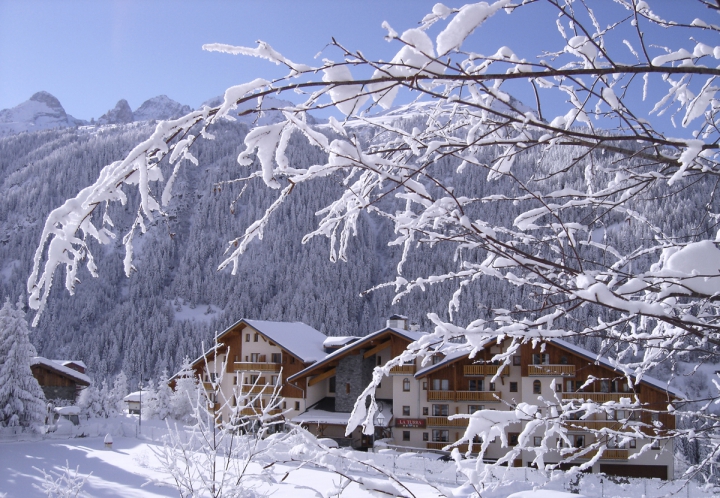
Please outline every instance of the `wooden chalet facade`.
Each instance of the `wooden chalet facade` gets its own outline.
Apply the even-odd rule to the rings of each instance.
[[[36,357],[32,359],[31,370],[43,391],[47,400],[60,400],[75,403],[80,392],[91,384],[90,378],[85,374],[83,362],[66,362],[55,360],[51,360],[41,357]]]
[[[582,465],[596,455],[589,446],[599,442],[608,448],[589,470],[620,476],[672,479],[674,472],[674,451],[672,439],[654,445],[649,437],[623,442],[593,430],[615,429],[636,425],[640,434],[675,429],[675,416],[667,411],[668,405],[681,395],[663,383],[646,376],[634,386],[604,358],[564,341],[552,339],[535,348],[526,343],[513,353],[511,364],[502,366],[493,362],[495,355],[507,352],[510,341],[499,344],[488,341],[472,360],[464,353],[436,354],[431,365],[421,365],[421,359],[393,368],[377,389],[376,395],[382,420],[374,435],[363,435],[359,428],[346,436],[346,427],[355,403],[371,380],[375,369],[401,354],[409,344],[422,338],[425,333],[408,330],[405,317],[392,317],[387,327],[363,337],[327,338],[305,324],[241,320],[218,337],[219,345],[193,364],[197,374],[205,381],[209,381],[216,361],[227,361],[222,387],[229,399],[235,389],[253,389],[268,393],[281,371],[282,395],[285,399],[285,416],[321,437],[332,437],[342,445],[365,449],[373,447],[374,441],[381,438],[398,447],[440,451],[461,440],[468,424],[468,418],[451,419],[450,415],[513,410],[520,403],[539,406],[544,414],[554,402],[576,400],[579,408],[583,401],[631,403],[638,399],[642,406],[640,413],[618,406],[616,411],[604,415],[579,413],[565,423],[569,441],[544,441],[552,450],[545,455],[545,463],[558,463],[569,455],[578,454],[568,465]],[[490,442],[484,458],[489,461],[500,460],[510,450],[497,439]],[[514,447],[527,422],[514,422],[505,430],[510,445]],[[532,450],[522,450],[510,465],[530,467],[536,455]],[[531,439],[536,446],[543,443],[544,429],[537,429]],[[467,452],[468,444],[460,444],[459,449]],[[298,339],[304,346],[298,350]]]

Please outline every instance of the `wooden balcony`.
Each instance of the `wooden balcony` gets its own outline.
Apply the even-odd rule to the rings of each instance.
[[[239,371],[262,372],[280,372],[281,367],[282,365],[278,363],[258,362],[234,362],[234,369],[237,373]]]
[[[616,429],[620,428],[622,424],[615,420],[569,420],[564,424],[569,427],[582,428],[589,430],[598,430],[606,428]]]
[[[628,453],[629,453],[627,449],[606,449],[601,457],[601,460],[628,460]]]
[[[238,411],[239,415],[244,416],[254,416],[262,414],[262,408],[258,408],[246,407]],[[273,409],[269,411],[269,415],[276,415],[282,413],[282,410],[278,409]]]
[[[449,442],[426,442],[426,449],[441,450],[446,446],[453,443]],[[468,444],[463,444],[458,447],[459,451],[463,453],[467,452],[468,448]]]
[[[416,367],[414,363],[410,365],[404,365],[392,367],[390,371],[390,375],[414,375],[416,371]]]
[[[633,401],[635,394],[633,393],[608,393],[586,392],[578,392],[574,393],[563,393],[562,396],[563,400],[575,399],[580,400],[594,401],[597,403],[604,403],[610,401],[619,402],[623,398],[627,398]]]
[[[496,391],[456,391],[456,401],[471,401],[494,402],[500,402],[501,398],[501,393]]]
[[[463,418],[451,420],[447,418],[449,417],[440,416],[427,417],[427,426],[432,427],[460,427],[465,428],[468,424],[468,419]]]
[[[575,377],[575,365],[560,364],[548,365],[528,365],[528,376],[556,376]]]
[[[455,391],[429,390],[427,396],[427,401],[471,401],[494,402],[499,402],[501,397],[501,393],[496,391]]]
[[[501,366],[502,365],[464,365],[464,375],[467,376],[492,376],[496,375]],[[510,376],[510,366],[504,365],[501,376]]]
[[[259,394],[257,393],[268,394],[272,394],[273,392],[274,386],[269,384],[257,385],[247,384],[241,386],[241,392],[244,393]]]

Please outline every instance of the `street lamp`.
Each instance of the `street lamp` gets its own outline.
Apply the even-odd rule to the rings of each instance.
[[[377,427],[385,427],[385,418],[381,411],[375,415],[374,420],[374,425],[375,427],[373,433],[373,442],[372,446],[374,452],[375,433],[376,435]]]

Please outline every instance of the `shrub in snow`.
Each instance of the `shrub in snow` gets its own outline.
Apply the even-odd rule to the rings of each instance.
[[[44,424],[47,410],[44,394],[33,374],[31,368],[31,361],[37,354],[35,349],[29,340],[29,331],[20,303],[14,308],[7,299],[0,311],[0,423],[4,426],[19,427],[37,430]]]
[[[80,494],[81,490],[87,479],[92,473],[85,475],[79,474],[79,465],[75,470],[69,469],[69,464],[66,460],[66,465],[60,472],[54,471],[47,473],[44,469],[40,469],[36,467],[32,467],[43,475],[43,484],[33,484],[33,487],[42,491],[49,498],[77,498]]]

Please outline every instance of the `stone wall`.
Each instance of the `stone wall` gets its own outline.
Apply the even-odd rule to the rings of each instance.
[[[336,371],[336,383],[335,406],[336,412],[351,412],[357,399],[372,379],[372,374],[375,364],[375,356],[364,359],[361,351],[361,354],[349,355],[339,361]],[[350,387],[349,392],[347,392],[347,387],[348,383]]]

